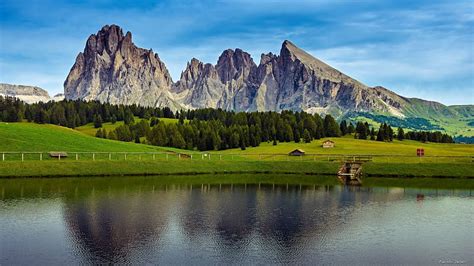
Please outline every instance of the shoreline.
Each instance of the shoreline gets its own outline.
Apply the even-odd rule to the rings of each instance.
[[[181,161],[61,161],[20,162],[12,161],[0,162],[0,178],[10,178],[21,177],[25,178],[60,177],[92,177],[125,176],[206,175],[249,174],[322,175],[335,176],[340,165],[336,162],[306,162],[244,161]],[[449,164],[445,163],[365,163],[363,167],[363,177],[378,178],[391,178],[406,179],[427,178],[450,179],[474,179],[473,163],[467,163]]]

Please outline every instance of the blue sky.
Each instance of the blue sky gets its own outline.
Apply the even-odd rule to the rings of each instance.
[[[222,50],[239,47],[250,53],[258,65],[261,53],[278,52],[283,41],[287,39],[316,57],[370,86],[381,85],[405,96],[434,100],[447,104],[474,104],[474,1],[357,1],[335,0],[331,1],[307,0],[285,1],[281,0],[259,1],[255,0],[187,1],[112,1],[105,0],[74,1],[1,0],[0,5],[0,82],[41,86],[53,94],[63,92],[63,83],[79,52],[84,49],[85,42],[89,35],[97,32],[104,24],[117,24],[127,31],[131,31],[136,45],[145,48],[152,48],[166,64],[175,81],[193,56],[205,62],[215,63]]]

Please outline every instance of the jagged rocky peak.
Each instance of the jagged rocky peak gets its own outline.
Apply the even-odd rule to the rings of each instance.
[[[174,109],[181,108],[173,99],[169,91],[173,83],[172,79],[165,65],[160,59],[158,55],[151,50],[139,48],[133,43],[132,35],[129,31],[124,35],[122,29],[116,25],[107,25],[88,38],[83,52],[79,54],[64,84],[65,99],[74,99],[97,100],[117,104],[137,104],[145,106],[168,106]]]
[[[236,111],[278,111],[287,110],[328,113],[338,116],[351,111],[365,111],[403,116],[412,100],[401,97],[382,87],[369,87],[321,61],[287,40],[282,43],[279,56],[272,53],[262,54],[257,67],[250,54],[238,48],[223,51],[215,65],[202,62],[195,58],[189,61],[177,82],[173,83],[166,67],[157,54],[150,50],[139,48],[133,43],[132,35],[129,31],[124,35],[122,29],[115,25],[108,25],[88,38],[84,51],[79,54],[64,84],[66,99],[82,99],[124,104],[137,104],[145,106],[167,106],[173,109],[188,108],[220,108]]]
[[[237,78],[242,75],[243,79],[254,73],[257,67],[252,58],[250,54],[238,48],[234,50],[230,49],[225,50],[221,55],[218,60],[216,67],[217,71],[222,82],[225,83]]]

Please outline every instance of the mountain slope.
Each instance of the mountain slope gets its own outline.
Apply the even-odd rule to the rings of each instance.
[[[66,99],[96,100],[118,104],[137,104],[145,106],[169,107],[173,109],[219,108],[235,111],[276,111],[289,110],[332,115],[338,118],[348,117],[353,115],[371,117],[395,117],[401,121],[411,119],[409,123],[415,126],[419,121],[421,126],[417,129],[441,128],[454,133],[453,127],[462,128],[459,132],[469,133],[474,119],[474,109],[472,105],[460,107],[449,107],[439,103],[420,99],[403,97],[381,86],[370,87],[328,65],[299,48],[289,41],[284,41],[279,54],[262,54],[258,66],[253,60],[250,54],[240,49],[227,49],[219,57],[215,65],[202,62],[194,58],[188,63],[179,80],[174,84],[165,65],[153,51],[135,47],[130,31],[124,35],[120,27],[114,25],[103,27],[98,33],[90,36],[83,52],[79,54],[64,84]]]
[[[88,39],[84,51],[79,54],[64,84],[65,95],[66,99],[73,99],[96,100],[118,104],[139,104],[145,106],[169,106],[175,109],[179,106],[174,101],[169,93],[169,89],[172,84],[172,80],[165,65],[153,51],[136,47],[132,41],[132,34],[128,32],[124,35],[121,28],[115,25],[106,25],[96,34],[91,35]]]
[[[47,91],[39,87],[34,86],[18,85],[8,84],[4,83],[0,83],[0,96],[6,96],[15,97],[27,103],[46,102],[51,101],[49,100],[59,101],[63,99],[62,95],[56,95],[51,98]]]
[[[177,150],[172,148],[166,148],[148,145],[131,143],[98,138],[84,134],[72,129],[53,125],[46,125],[31,123],[6,123],[0,122],[0,150],[7,152],[13,152],[17,151],[30,152],[66,151],[75,152],[86,151],[109,152],[119,152],[123,151],[132,152],[157,152],[171,150]]]

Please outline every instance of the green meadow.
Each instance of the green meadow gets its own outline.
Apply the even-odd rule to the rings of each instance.
[[[331,139],[336,142],[334,148],[324,149],[320,146],[323,140],[316,140],[310,143],[279,143],[275,145],[264,143],[257,147],[249,147],[245,150],[235,149],[207,152],[201,152],[102,139],[91,136],[93,125],[87,125],[77,129],[72,129],[51,125],[43,125],[31,123],[0,123],[0,152],[44,152],[44,158],[41,162],[37,154],[27,154],[22,162],[19,154],[7,154],[6,161],[0,161],[0,177],[22,177],[87,176],[149,175],[259,173],[271,174],[334,175],[340,166],[339,155],[373,155],[373,162],[364,163],[364,174],[367,178],[386,177],[419,177],[474,178],[472,158],[474,154],[474,146],[466,144],[451,144],[423,143],[412,141],[381,142],[365,140],[356,140],[349,136]],[[47,158],[48,151],[65,151],[70,154],[69,158],[60,160]],[[291,157],[286,155],[295,148],[302,149],[308,154],[302,157]],[[420,159],[416,157],[416,148],[424,148],[428,157]],[[76,151],[80,154],[78,161],[73,155]],[[447,182],[453,179],[441,179]],[[122,153],[130,153],[127,157]],[[119,126],[118,122],[112,126]],[[473,178],[466,181],[473,182]],[[90,156],[95,153],[95,157]]]

